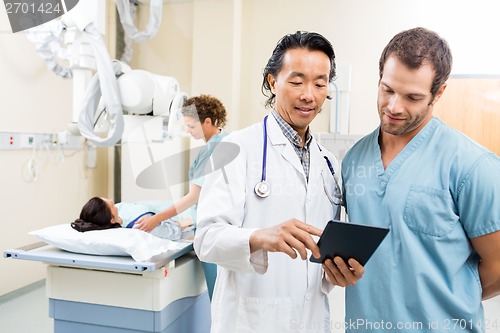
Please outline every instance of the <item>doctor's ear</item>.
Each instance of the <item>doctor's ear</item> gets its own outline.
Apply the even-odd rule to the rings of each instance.
[[[275,85],[276,81],[274,77],[270,74],[268,74],[267,79],[270,88],[272,93],[275,94]]]

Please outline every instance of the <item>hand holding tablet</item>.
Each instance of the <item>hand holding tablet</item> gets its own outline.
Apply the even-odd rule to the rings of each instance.
[[[365,265],[383,240],[389,231],[389,228],[384,228],[338,221],[329,221],[323,232],[318,242],[318,246],[322,256],[318,259],[311,256],[309,260],[312,262],[322,263],[328,258],[332,259],[339,255],[346,263],[349,258],[355,258],[361,265]]]

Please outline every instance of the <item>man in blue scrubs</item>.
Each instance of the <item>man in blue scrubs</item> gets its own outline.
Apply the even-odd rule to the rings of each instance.
[[[342,172],[345,202],[350,221],[391,228],[390,232],[369,262],[363,278],[355,285],[346,289],[346,332],[485,332],[489,321],[485,321],[481,301],[500,294],[500,159],[494,154],[445,124],[433,115],[433,107],[443,94],[451,68],[452,58],[448,44],[434,32],[421,28],[415,28],[397,34],[384,49],[379,64],[378,109],[381,124],[376,130],[359,141],[348,153],[342,162]]]

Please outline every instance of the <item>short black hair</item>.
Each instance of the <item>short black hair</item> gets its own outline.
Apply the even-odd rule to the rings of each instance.
[[[263,71],[263,80],[261,90],[264,95],[268,98],[266,102],[266,107],[274,107],[275,95],[271,90],[268,80],[268,75],[270,74],[275,77],[276,77],[282,68],[284,56],[288,50],[302,48],[312,51],[321,51],[325,53],[330,60],[330,67],[329,80],[330,82],[336,77],[335,53],[332,45],[325,37],[318,33],[303,31],[298,31],[295,33],[286,35],[279,40],[266,66]]]

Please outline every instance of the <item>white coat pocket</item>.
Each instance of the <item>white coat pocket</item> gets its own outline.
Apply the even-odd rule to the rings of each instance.
[[[290,297],[272,297],[268,298],[246,297],[240,297],[238,307],[237,315],[236,332],[240,333],[253,332],[267,332],[271,333],[276,332],[289,332],[292,316],[292,302]]]

